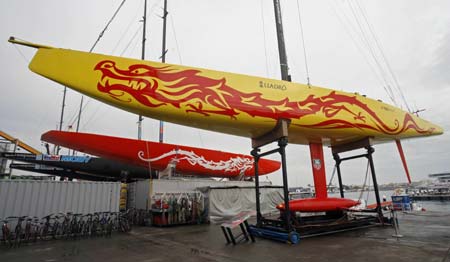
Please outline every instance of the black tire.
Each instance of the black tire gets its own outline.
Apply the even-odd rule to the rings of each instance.
[[[62,226],[59,222],[55,221],[52,227],[52,238],[56,240],[56,239],[60,239],[62,236]]]
[[[91,231],[91,236],[97,236],[98,226],[98,222],[94,221],[92,224]]]
[[[12,235],[10,229],[8,227],[4,227],[3,229],[2,227],[2,242],[3,240],[4,244],[10,246],[8,247],[12,247],[13,241],[12,243],[13,238],[12,240]]]
[[[20,222],[16,227],[15,229],[14,246],[19,247],[21,243],[22,237],[22,228],[20,224]]]
[[[39,234],[40,228],[38,224],[37,224],[33,226],[32,239],[33,242],[36,242]]]
[[[7,239],[7,241],[9,244],[9,246],[10,248],[14,246],[14,235],[10,232],[12,231],[9,231]]]

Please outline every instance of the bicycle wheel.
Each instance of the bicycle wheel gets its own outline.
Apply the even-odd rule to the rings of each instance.
[[[10,248],[12,246],[11,235],[10,229],[6,226],[4,225],[2,228],[2,241],[5,245],[9,245]]]
[[[60,239],[60,238],[62,235],[62,227],[60,223],[56,221],[55,221],[52,227],[52,238],[55,239]]]
[[[15,229],[15,235],[14,242],[14,246],[19,247],[21,243],[22,235],[22,228],[20,223],[18,223]]]
[[[7,241],[9,245],[10,248],[13,247],[15,238],[14,237],[14,236],[10,230],[8,232]]]
[[[31,237],[33,242],[36,242],[39,235],[40,230],[40,226],[37,221],[33,226],[32,229],[32,235]]]
[[[78,221],[74,221],[74,223],[73,223],[71,228],[72,234],[73,239],[76,239],[79,234],[79,223]]]
[[[92,224],[91,231],[91,236],[97,236],[98,226],[98,222],[94,221]]]
[[[25,228],[24,231],[24,235],[23,240],[28,243],[30,242],[30,238],[32,237],[32,218],[28,218],[26,222]]]
[[[70,237],[71,231],[71,227],[69,223],[65,221],[62,224],[62,235],[64,239],[68,239]]]

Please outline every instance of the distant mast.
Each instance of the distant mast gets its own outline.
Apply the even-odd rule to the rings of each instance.
[[[68,87],[64,86],[63,96],[62,103],[61,113],[60,116],[59,131],[62,131],[63,120],[64,118],[65,102],[67,90],[67,88]],[[56,149],[56,152],[53,153],[58,154],[59,154],[60,148],[59,144]]]
[[[167,51],[166,48],[166,31],[167,13],[168,15],[167,8],[167,0],[164,0],[164,5],[163,24],[163,30],[162,49],[162,54],[161,58],[162,63],[165,63],[165,56]],[[164,122],[162,121],[160,121],[159,130],[159,142],[162,143],[164,139],[163,140],[164,132]]]
[[[143,31],[142,44],[142,48],[141,59],[144,60],[145,58],[145,50],[146,32],[146,18],[147,4],[147,0],[144,0],[144,13],[142,23],[143,21]],[[139,115],[138,120],[138,140],[141,140],[142,138],[142,123],[143,119],[142,115]]]

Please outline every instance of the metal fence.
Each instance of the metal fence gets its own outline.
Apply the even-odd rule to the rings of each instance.
[[[119,212],[120,190],[120,182],[92,182],[84,181],[80,182],[66,181],[46,181],[24,180],[0,180],[0,218],[12,216],[33,216],[42,217],[54,213],[64,213],[71,212],[76,213],[113,212]]]

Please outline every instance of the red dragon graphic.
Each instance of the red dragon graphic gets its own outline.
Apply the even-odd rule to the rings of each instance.
[[[272,100],[264,98],[262,93],[258,92],[245,93],[228,86],[225,78],[213,79],[201,75],[201,71],[195,69],[181,70],[171,66],[157,67],[141,64],[134,64],[125,69],[119,69],[114,61],[105,60],[98,63],[93,70],[101,70],[102,76],[97,85],[98,90],[107,94],[116,99],[124,101],[123,95],[127,93],[143,105],[153,108],[170,105],[177,108],[186,107],[186,113],[196,113],[208,116],[212,114],[225,115],[234,119],[243,112],[253,117],[263,117],[277,120],[281,118],[292,119],[298,119],[321,112],[328,119],[313,125],[302,125],[302,127],[325,129],[337,129],[348,128],[369,129],[392,135],[400,134],[408,129],[412,129],[419,133],[429,133],[433,131],[420,128],[411,115],[406,113],[402,123],[396,118],[394,127],[390,127],[380,119],[377,114],[355,96],[351,96],[330,91],[329,95],[321,96],[310,95],[305,99],[298,102],[287,97],[280,100]],[[345,111],[353,116],[354,123],[334,117],[341,111]],[[354,112],[349,109],[350,106],[359,108],[360,112]],[[367,114],[371,117],[369,121],[363,113]],[[160,86],[161,81],[165,86]]]

